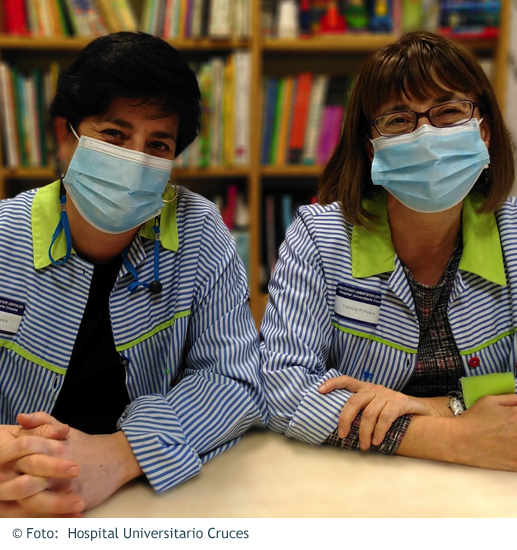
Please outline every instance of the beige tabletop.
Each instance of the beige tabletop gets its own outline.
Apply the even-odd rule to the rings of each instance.
[[[161,518],[312,517],[517,517],[517,473],[498,472],[409,458],[347,451],[330,447],[309,446],[268,431],[256,431],[248,434],[238,445],[207,463],[198,476],[160,495],[156,494],[142,478],[123,488],[102,505],[84,515],[90,518]]]

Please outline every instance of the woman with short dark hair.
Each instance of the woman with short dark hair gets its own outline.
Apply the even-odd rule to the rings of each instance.
[[[177,51],[163,40],[143,33],[121,32],[96,39],[83,50],[74,63],[59,76],[56,97],[51,107],[63,177],[52,184],[0,203],[0,320],[5,321],[0,328],[0,482],[0,515],[76,514],[97,505],[134,477],[144,474],[156,491],[163,491],[196,475],[206,461],[234,445],[250,425],[264,426],[267,414],[259,376],[258,335],[249,309],[246,273],[232,238],[213,203],[169,181],[174,160],[195,138],[199,130],[200,94],[195,74]]]

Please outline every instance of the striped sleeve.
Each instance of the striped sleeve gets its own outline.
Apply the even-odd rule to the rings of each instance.
[[[335,368],[327,371],[326,366],[330,348],[332,333],[328,292],[318,248],[312,237],[312,219],[310,214],[300,214],[291,226],[279,251],[279,258],[269,285],[269,299],[261,328],[261,370],[270,417],[270,428],[307,443],[320,444],[335,430],[341,410],[351,393],[345,390],[336,390],[328,394],[320,394],[317,389],[327,379],[341,375]]]
[[[137,398],[124,413],[120,424],[141,467],[156,491],[163,491],[188,479],[199,472],[203,463],[235,444],[250,426],[265,426],[267,420],[266,405],[260,381],[257,331],[249,309],[246,272],[236,252],[234,241],[219,219],[209,217],[200,240],[200,263],[197,267],[197,291],[193,301],[184,353],[184,369],[181,381],[166,395],[148,395]]]

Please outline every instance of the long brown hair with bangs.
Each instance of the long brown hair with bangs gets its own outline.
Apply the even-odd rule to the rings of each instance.
[[[492,87],[482,67],[472,55],[449,39],[433,33],[419,31],[404,35],[395,43],[382,48],[373,55],[362,69],[351,91],[349,104],[343,123],[339,141],[324,170],[319,188],[318,199],[322,205],[340,200],[345,219],[355,225],[369,226],[368,220],[373,218],[362,206],[362,199],[372,197],[380,188],[373,185],[371,178],[371,163],[366,152],[366,144],[370,136],[370,121],[378,108],[390,102],[414,98],[422,101],[433,95],[441,95],[456,92],[475,94],[481,114],[491,127],[491,134],[489,147],[490,165],[487,182],[483,173],[483,186],[476,184],[473,189],[486,195],[486,200],[481,210],[485,212],[494,211],[509,195],[514,180],[514,165],[511,142]]]

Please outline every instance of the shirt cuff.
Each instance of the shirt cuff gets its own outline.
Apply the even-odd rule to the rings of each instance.
[[[405,434],[413,415],[409,414],[400,417],[395,420],[383,440],[379,446],[371,446],[372,450],[388,455],[395,454]],[[339,438],[337,434],[337,429],[328,436],[324,443],[333,446],[342,448],[348,450],[355,450],[359,448],[359,427],[362,416],[362,412],[360,412],[353,421],[349,434],[344,438]]]
[[[137,399],[128,407],[119,421],[119,426],[126,436],[137,461],[155,491],[161,492],[181,483],[194,476],[201,470],[202,462],[194,449],[186,439],[178,419],[167,402],[160,396],[146,396],[145,401]]]

